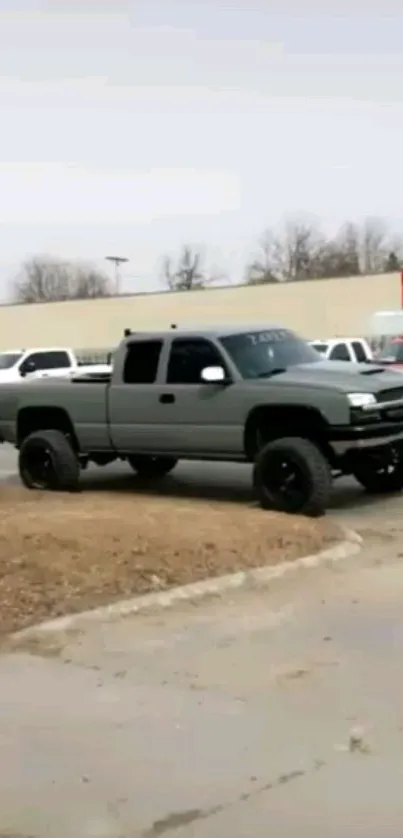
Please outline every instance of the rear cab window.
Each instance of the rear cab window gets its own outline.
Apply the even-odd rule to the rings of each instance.
[[[133,341],[127,345],[123,371],[123,384],[151,384],[155,383],[157,379],[160,360],[163,344],[163,339],[148,339]]]

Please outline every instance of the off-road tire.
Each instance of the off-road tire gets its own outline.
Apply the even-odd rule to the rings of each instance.
[[[30,489],[71,492],[78,491],[80,475],[80,468],[79,461],[68,439],[61,431],[49,429],[33,432],[22,442],[19,453],[19,472],[22,483]],[[34,459],[40,459],[42,453],[44,458],[49,458],[51,462],[51,467],[48,478],[44,478],[43,482],[35,478],[33,467]]]
[[[253,474],[253,483],[261,508],[293,514],[300,514],[311,517],[318,517],[326,513],[332,482],[331,469],[325,457],[316,445],[310,441],[302,438],[286,437],[268,443],[261,448],[256,457]],[[299,484],[298,497],[292,498],[284,492],[275,489],[269,484],[271,468],[283,468],[282,463],[286,463],[295,470]]]
[[[134,455],[127,458],[130,465],[140,478],[149,479],[155,479],[162,478],[173,470],[177,463],[177,459],[172,457],[165,456]]]
[[[400,459],[396,464],[395,470],[389,472],[380,468],[376,468],[376,464],[369,456],[367,460],[363,460],[355,465],[352,473],[355,478],[366,491],[368,494],[378,494],[397,493],[403,490],[403,459]]]

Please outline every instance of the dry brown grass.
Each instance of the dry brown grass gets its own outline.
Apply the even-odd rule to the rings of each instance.
[[[239,570],[296,558],[319,550],[336,539],[339,531],[329,520],[313,520],[270,513],[236,504],[162,498],[128,494],[86,492],[76,495],[52,495],[48,493],[31,493],[16,487],[0,487],[0,631],[2,635],[49,618],[70,612],[76,612],[160,588],[167,588]]]

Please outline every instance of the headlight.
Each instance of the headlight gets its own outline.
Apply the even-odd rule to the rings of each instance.
[[[353,407],[360,408],[377,403],[375,396],[371,393],[363,393],[360,392],[356,393],[348,393],[347,397],[351,406]]]

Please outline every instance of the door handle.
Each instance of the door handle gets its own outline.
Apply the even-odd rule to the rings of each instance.
[[[175,402],[175,398],[174,394],[170,393],[164,393],[159,396],[159,401],[162,403],[166,404],[170,404]]]

